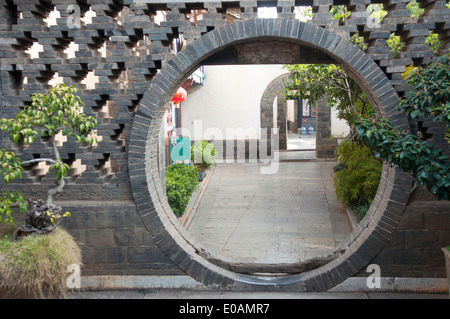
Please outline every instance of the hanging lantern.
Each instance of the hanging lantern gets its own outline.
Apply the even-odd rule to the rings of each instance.
[[[186,98],[187,97],[187,93],[185,89],[181,87],[180,87],[175,94],[172,99],[171,102],[176,104],[177,107],[179,107],[179,103],[183,102]]]

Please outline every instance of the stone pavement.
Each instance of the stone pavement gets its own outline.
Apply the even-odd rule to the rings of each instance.
[[[195,291],[176,289],[152,289],[154,290],[96,291],[90,291],[79,293],[73,293],[69,295],[69,299],[168,299],[182,301],[190,299],[215,300],[234,300],[243,299],[247,300],[252,299],[258,300],[279,299],[283,300],[316,299],[445,299],[449,300],[449,295],[445,293],[420,293],[398,292],[315,292],[308,293],[296,292],[244,292],[222,291]]]
[[[314,135],[306,134],[298,134],[290,132],[288,132],[287,143],[287,149],[290,150],[315,150],[316,148],[316,138],[314,133]]]
[[[285,161],[281,160],[276,174],[261,174],[261,164],[237,163],[216,165],[208,182],[187,229],[199,246],[222,257],[236,262],[279,263],[295,262],[323,255],[332,250],[353,230],[345,208],[336,198],[333,186],[332,171],[335,162],[326,162],[309,159],[297,161],[289,159]],[[286,152],[279,157],[297,153],[305,158],[305,152]]]

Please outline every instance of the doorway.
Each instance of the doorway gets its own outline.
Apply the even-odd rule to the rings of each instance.
[[[178,268],[206,285],[253,287],[264,285],[313,291],[323,290],[332,287],[361,270],[381,251],[383,245],[390,239],[392,234],[384,230],[385,223],[379,222],[389,220],[389,226],[394,228],[398,225],[398,221],[387,218],[390,213],[389,199],[395,195],[396,209],[402,212],[409,196],[410,184],[404,183],[405,175],[396,168],[385,165],[379,190],[376,198],[360,228],[341,248],[340,257],[315,270],[283,278],[272,277],[262,279],[256,276],[243,276],[231,270],[218,266],[201,256],[186,234],[176,224],[176,219],[171,211],[161,187],[159,172],[155,169],[157,136],[161,125],[163,110],[181,83],[206,59],[235,45],[247,43],[263,48],[268,47],[257,40],[264,39],[270,40],[279,39],[293,46],[312,48],[321,52],[333,61],[341,63],[355,78],[373,102],[377,113],[388,116],[393,115],[394,111],[392,104],[397,101],[396,93],[386,76],[376,63],[351,43],[329,31],[313,25],[279,18],[238,21],[230,26],[218,27],[196,40],[168,62],[152,83],[144,95],[134,120],[129,140],[130,148],[128,155],[130,182],[138,211],[144,224],[152,235],[158,245]],[[408,127],[407,117],[397,116],[391,122],[398,127]],[[371,245],[366,243],[375,237],[381,241],[381,245]]]
[[[287,151],[315,151],[316,147],[316,131],[317,109],[309,100],[293,99],[289,99],[286,101],[287,105],[287,116],[286,120],[287,132]]]

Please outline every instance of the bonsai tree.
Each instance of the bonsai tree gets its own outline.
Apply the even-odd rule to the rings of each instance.
[[[0,198],[0,221],[7,222],[13,222],[12,211],[12,206],[17,206],[22,213],[27,211],[26,222],[16,230],[13,239],[17,240],[22,237],[33,234],[45,234],[53,231],[55,222],[62,217],[69,215],[68,211],[62,215],[60,207],[53,204],[54,196],[61,192],[65,185],[64,179],[70,172],[70,166],[62,161],[55,138],[60,132],[63,136],[72,137],[79,143],[85,143],[92,146],[96,138],[93,131],[97,124],[96,118],[81,113],[84,105],[73,86],[67,86],[62,84],[49,90],[46,94],[32,94],[31,103],[18,113],[16,117],[12,119],[1,118],[0,130],[9,133],[10,140],[16,144],[26,145],[36,141],[36,137],[40,134],[41,138],[48,140],[52,147],[53,158],[38,158],[26,161],[22,161],[14,152],[4,149],[0,149],[0,172],[4,185],[22,176],[23,167],[41,162],[45,162],[51,164],[48,170],[56,173],[56,187],[49,189],[46,200],[40,199],[30,202],[25,199],[21,192],[4,190]]]

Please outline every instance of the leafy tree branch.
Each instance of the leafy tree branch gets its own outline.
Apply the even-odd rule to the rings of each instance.
[[[4,184],[10,183],[16,178],[22,178],[23,166],[31,165],[41,162],[50,163],[49,171],[55,171],[57,178],[57,186],[48,191],[46,205],[52,205],[54,196],[62,191],[65,185],[64,178],[70,173],[70,166],[62,161],[56,142],[56,135],[60,133],[64,136],[74,138],[76,142],[92,146],[96,139],[94,129],[98,123],[95,118],[82,113],[83,104],[74,87],[62,84],[49,90],[46,94],[33,94],[31,98],[31,104],[27,106],[11,119],[1,119],[0,130],[9,133],[9,138],[16,144],[20,143],[27,145],[36,141],[37,135],[50,142],[53,154],[53,158],[41,158],[23,161],[13,152],[2,149],[0,151],[0,173]],[[20,208],[26,205],[24,198],[16,193],[6,191],[2,199],[0,211],[0,218],[4,215],[9,220],[10,206],[18,199]]]
[[[450,144],[450,53],[431,61],[425,68],[409,68],[409,72],[404,74],[404,78],[406,79],[406,83],[412,87],[400,102],[400,109],[413,119],[424,118],[435,121],[440,121],[448,128],[447,137]]]
[[[439,199],[450,199],[450,162],[448,156],[442,154],[442,151],[437,148],[433,144],[426,141],[420,140],[414,135],[396,129],[384,118],[373,115],[367,118],[360,117],[354,124],[353,128],[359,140],[376,152],[376,157],[384,160],[393,165],[398,165],[402,170],[411,174],[416,180],[420,184],[426,188],[433,194],[437,195]]]

